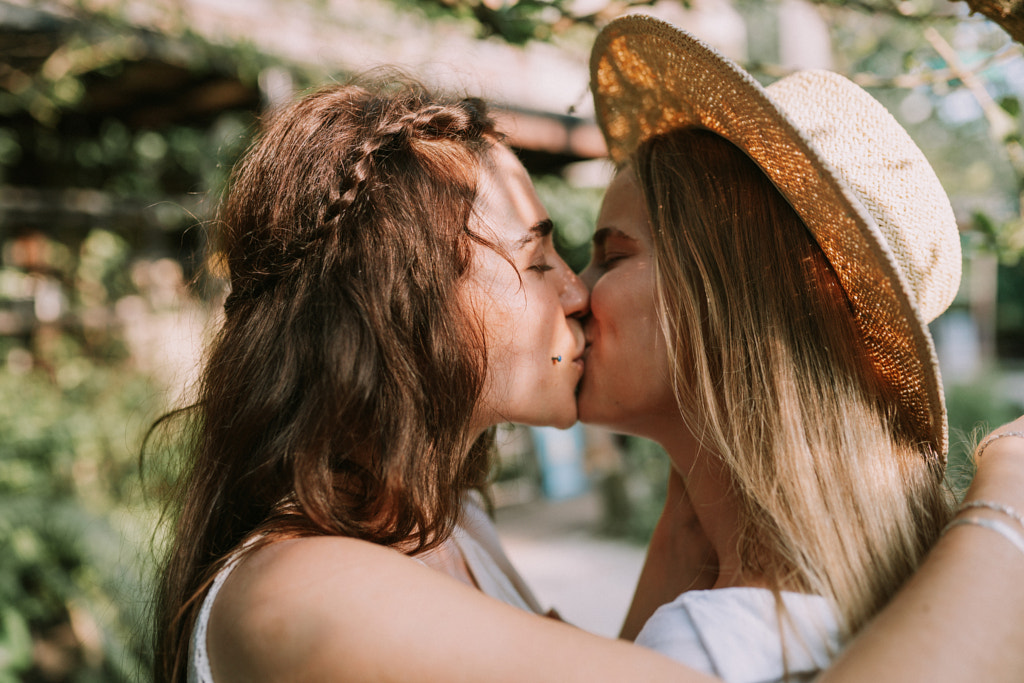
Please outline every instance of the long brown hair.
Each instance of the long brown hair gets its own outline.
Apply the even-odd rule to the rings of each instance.
[[[211,344],[193,405],[174,416],[184,418],[189,456],[178,484],[170,548],[160,578],[155,617],[156,680],[184,681],[190,632],[207,586],[228,560],[278,538],[322,534],[345,535],[417,553],[440,542],[452,531],[465,490],[485,483],[492,436],[467,433],[486,370],[484,339],[461,304],[458,289],[470,266],[473,242],[487,243],[469,229],[481,165],[497,139],[484,103],[475,99],[440,99],[416,84],[335,85],[309,95],[274,115],[234,171],[218,216],[214,258],[230,275],[223,326]]]
[[[729,470],[740,506],[739,552],[744,571],[766,579],[773,588],[809,591],[829,598],[838,608],[844,630],[853,632],[878,610],[914,570],[949,518],[951,502],[930,446],[914,442],[908,422],[871,367],[836,274],[804,224],[763,172],[738,148],[709,130],[687,129],[656,137],[640,147],[632,161],[651,216],[660,314],[670,350],[677,398],[688,427]]]

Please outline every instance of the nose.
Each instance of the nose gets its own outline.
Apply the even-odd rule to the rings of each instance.
[[[582,317],[589,313],[589,290],[581,279],[563,260],[561,263],[562,281],[559,295],[561,303],[567,317]]]

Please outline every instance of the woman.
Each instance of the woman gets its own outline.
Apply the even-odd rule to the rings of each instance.
[[[960,276],[959,237],[950,205],[923,155],[881,105],[841,75],[802,71],[763,89],[750,76],[681,30],[645,16],[618,19],[603,30],[591,55],[596,112],[619,170],[605,198],[594,239],[594,255],[584,277],[592,289],[586,372],[579,394],[580,419],[659,441],[669,454],[675,474],[671,504],[685,496],[712,546],[705,572],[695,578],[664,572],[672,564],[656,542],[624,633],[631,637],[656,606],[664,602],[641,630],[636,640],[727,681],[767,681],[817,674],[910,576],[953,515],[942,481],[947,439],[941,385],[927,324],[953,300]],[[663,528],[676,523],[666,507]]]
[[[341,536],[395,548],[524,609],[540,609],[501,553],[478,505],[466,501],[466,493],[486,483],[493,426],[503,421],[570,426],[576,419],[573,393],[581,374],[582,332],[576,317],[586,311],[587,291],[552,248],[551,225],[521,165],[499,141],[481,101],[437,101],[413,85],[395,92],[350,86],[330,88],[303,100],[276,117],[236,170],[219,219],[219,252],[232,280],[223,325],[210,351],[195,408],[193,462],[182,484],[182,505],[160,595],[158,646],[161,679],[182,679],[187,650],[207,586],[243,557],[285,556],[274,542],[287,538]],[[232,581],[221,600],[229,607],[237,592]]]
[[[530,606],[467,492],[484,481],[490,427],[504,419],[566,426],[574,420],[584,338],[577,318],[588,310],[585,290],[552,249],[549,223],[522,167],[499,141],[480,101],[434,99],[418,87],[336,86],[309,96],[276,115],[235,171],[219,220],[219,252],[232,282],[223,326],[212,346],[188,427],[192,440],[157,608],[157,680],[251,681],[312,680],[646,680],[699,681],[708,679],[659,655],[624,642],[601,639],[501,601]],[[907,622],[876,630],[884,644],[868,644],[850,667],[886,661],[886,633],[913,633],[930,601],[932,586],[963,569],[959,552],[907,594],[895,616]],[[951,614],[976,624],[974,593]],[[985,544],[997,567],[1008,561]]]

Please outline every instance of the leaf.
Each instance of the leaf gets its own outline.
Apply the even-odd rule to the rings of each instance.
[[[1019,99],[1016,96],[1008,95],[999,99],[998,103],[1000,107],[1012,116],[1016,117],[1020,115],[1021,111],[1021,107]]]
[[[20,671],[29,667],[32,662],[32,638],[26,621],[22,615],[11,607],[0,607],[0,681],[4,674]]]

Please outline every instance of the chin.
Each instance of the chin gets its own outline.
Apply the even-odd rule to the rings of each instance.
[[[575,402],[571,401],[568,406],[561,404],[554,406],[539,406],[527,415],[521,415],[519,419],[513,419],[509,421],[536,427],[554,427],[560,429],[567,429],[577,422],[577,412]]]
[[[574,404],[572,411],[563,411],[553,412],[545,416],[543,420],[538,421],[537,426],[551,426],[560,429],[567,429],[575,424],[578,418],[577,411]]]
[[[572,418],[562,420],[552,421],[550,426],[560,429],[567,429],[573,426],[577,421],[575,414]]]

